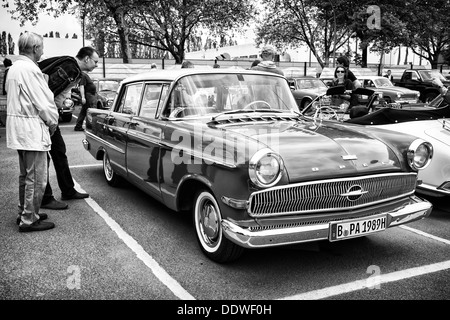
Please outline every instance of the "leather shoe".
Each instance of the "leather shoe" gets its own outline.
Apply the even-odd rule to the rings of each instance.
[[[48,216],[46,213],[40,213],[38,214],[39,218],[40,221],[45,220],[49,217]],[[20,223],[21,219],[19,216],[16,221],[17,225],[21,224]]]
[[[53,198],[49,203],[41,205],[41,208],[55,210],[63,210],[68,208],[68,204],[57,200]]]
[[[61,199],[63,200],[78,199],[88,198],[89,196],[89,194],[85,193],[81,193],[77,191],[72,195],[62,195]]]
[[[75,131],[84,131],[84,129],[83,128],[79,128],[75,127],[74,130]]]
[[[47,222],[39,220],[38,220],[33,223],[34,224],[28,225],[23,225],[19,226],[19,232],[25,232],[42,231],[51,229],[55,227],[55,224],[51,222]]]

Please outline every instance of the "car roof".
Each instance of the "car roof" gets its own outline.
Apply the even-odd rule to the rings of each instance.
[[[138,74],[125,78],[123,81],[124,85],[126,83],[138,81],[154,80],[173,81],[177,79],[182,76],[188,75],[203,74],[257,74],[274,76],[284,78],[283,76],[273,73],[263,71],[249,70],[245,69],[241,70],[235,69],[218,68],[214,69],[205,69],[186,68],[182,69],[163,69],[146,72]]]

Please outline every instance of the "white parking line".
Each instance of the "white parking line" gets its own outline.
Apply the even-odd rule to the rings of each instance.
[[[438,241],[445,243],[450,245],[450,241],[446,239],[441,238],[416,229],[409,227],[405,225],[398,226],[404,229],[415,233],[432,239]]]
[[[450,260],[442,262],[424,266],[413,268],[373,277],[372,276],[366,279],[326,288],[315,290],[300,294],[279,299],[281,300],[313,300],[326,298],[368,288],[373,288],[384,283],[392,282],[439,271],[450,269]],[[450,241],[404,225],[399,226],[399,227],[431,239],[450,245]]]
[[[92,167],[102,166],[104,164],[100,163],[95,163],[97,164],[80,165],[77,165],[69,166],[69,168],[77,168]]]
[[[393,282],[418,276],[440,271],[450,269],[450,260],[442,262],[419,267],[412,268],[404,270],[381,275],[374,277],[372,276],[366,279],[322,289],[312,291],[279,299],[280,300],[311,300],[322,299],[351,292],[368,288],[373,288],[382,284]],[[371,290],[377,290],[376,288]]]
[[[163,284],[171,290],[176,297],[183,300],[195,300],[195,298],[191,295],[173,278],[149,255],[136,240],[124,231],[118,223],[114,220],[91,198],[87,198],[85,199],[88,204],[98,215],[104,219],[106,223],[117,235],[136,255],[152,272]],[[76,189],[81,192],[85,192],[76,181],[74,181]]]

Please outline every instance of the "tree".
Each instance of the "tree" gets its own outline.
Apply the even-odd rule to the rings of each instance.
[[[176,1],[164,0],[157,1],[139,1],[129,18],[129,23],[130,27],[133,31],[130,37],[130,42],[144,45],[168,52],[173,56],[177,64],[181,64],[184,59],[185,53],[189,41],[200,29],[209,30],[210,34],[215,34],[224,37],[227,32],[231,32],[236,28],[245,24],[253,17],[254,7],[250,0],[235,1],[233,0],[180,0]]]
[[[330,55],[334,50],[334,39],[336,39],[336,51],[347,43],[350,33],[348,28],[343,27],[342,21],[345,17],[344,10],[340,10],[342,1],[338,0],[333,4],[318,0],[262,0],[266,12],[259,20],[256,30],[257,37],[256,41],[259,45],[263,43],[271,43],[280,48],[289,48],[296,47],[306,44],[322,67],[329,64]],[[336,21],[336,36],[334,33],[335,19]]]
[[[424,1],[414,0],[409,0],[405,5],[405,12],[407,13],[402,16],[402,20],[406,23],[406,28],[410,31],[410,35],[404,44],[409,47],[417,55],[429,61],[433,69],[438,67],[439,60],[443,52],[450,44],[450,34],[448,28],[450,24],[450,17],[448,13],[450,9],[450,5],[449,1],[443,0]]]

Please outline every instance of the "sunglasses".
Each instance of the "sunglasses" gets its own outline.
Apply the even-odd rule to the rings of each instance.
[[[345,73],[345,71],[343,70],[340,70],[336,71],[336,73]]]

